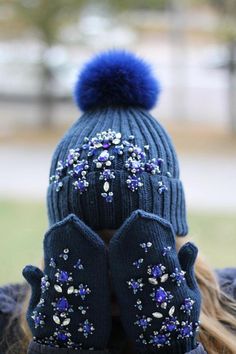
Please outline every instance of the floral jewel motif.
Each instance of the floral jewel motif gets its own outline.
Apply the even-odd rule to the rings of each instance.
[[[127,281],[129,288],[132,289],[134,294],[135,294],[139,291],[142,291],[142,289],[144,285],[142,282],[142,278],[136,280],[132,279],[129,281]]]
[[[175,267],[175,272],[174,272],[169,276],[172,277],[172,281],[176,282],[179,287],[181,284],[185,279],[185,273],[187,273],[181,270],[180,272],[177,267],[176,269]]]
[[[164,184],[162,181],[159,181],[158,184],[158,193],[161,194],[166,191],[168,191],[168,187],[165,185]]]
[[[128,176],[128,178],[126,182],[128,186],[129,189],[133,192],[139,190],[137,189],[143,186],[143,184],[141,181],[141,178],[136,176],[137,175],[131,175],[133,176]]]
[[[178,322],[177,317],[168,317],[166,318],[165,319],[161,328],[161,332],[162,331],[166,332],[164,331],[171,332],[176,331],[178,324],[179,326],[179,320]]]
[[[83,264],[81,263],[81,259],[78,259],[75,265],[74,264],[74,268],[79,270],[83,270],[84,268]]]
[[[49,266],[55,268],[56,266],[56,264],[54,258],[51,258],[50,261]]]
[[[68,176],[72,177],[74,187],[81,195],[88,189],[89,185],[87,178],[90,166],[94,164],[96,169],[100,170],[99,180],[103,181],[103,191],[101,195],[106,202],[113,202],[113,193],[110,189],[110,181],[115,179],[115,172],[111,168],[113,160],[127,152],[127,157],[124,166],[129,175],[126,181],[128,189],[133,192],[142,187],[143,183],[141,178],[143,172],[155,175],[162,175],[164,162],[162,158],[153,158],[148,160],[146,152],[149,150],[149,145],[144,145],[143,149],[134,143],[134,136],[130,136],[126,139],[122,138],[122,134],[118,132],[108,129],[109,130],[98,133],[92,138],[85,137],[84,142],[81,146],[74,149],[70,149],[65,162],[59,160],[54,174],[50,178],[50,183],[55,184],[57,193],[63,188],[63,177]],[[161,194],[168,190],[163,181],[159,181],[157,185],[158,192]],[[166,176],[171,177],[170,173],[166,172]],[[92,163],[88,160],[93,156]],[[86,153],[86,159],[81,157],[85,155]]]
[[[165,246],[162,252],[162,254],[164,257],[167,256],[170,251],[171,251],[172,247],[171,246],[167,246],[166,248]]]
[[[143,309],[142,302],[140,299],[137,299],[136,304],[133,306],[135,307],[140,311]]]
[[[57,273],[55,273],[55,278],[56,276],[57,281],[61,286],[65,283],[67,284],[71,281],[73,280],[71,276],[71,273],[66,272],[68,271],[60,270],[58,269]]]
[[[83,333],[84,337],[86,337],[87,338],[91,333],[92,335],[95,329],[92,323],[89,322],[87,318],[81,325],[80,323],[80,326],[78,330],[78,331]]]
[[[185,298],[183,304],[181,305],[180,310],[181,310],[185,313],[190,314],[192,309],[193,309],[193,304],[196,302],[190,298]]]
[[[166,333],[164,334],[157,332],[159,331],[155,331],[154,330],[153,335],[150,336],[150,340],[149,343],[158,348],[160,348],[166,345],[170,345],[170,341],[169,339],[170,333]]]
[[[165,291],[164,288],[160,287],[156,289],[154,289],[154,290],[150,295],[155,302],[158,308],[160,306],[161,308],[166,309],[167,305],[173,297],[173,296],[169,291]]]
[[[86,311],[90,308],[87,306],[79,306],[78,308],[81,312],[82,315],[84,315],[88,312]]]
[[[158,284],[158,278],[163,283],[168,279],[168,275],[167,273],[165,274],[166,267],[161,264],[158,265],[150,266],[148,266],[148,267],[147,273],[152,277],[148,278],[148,279],[151,284],[156,285]]]
[[[178,330],[179,333],[177,339],[182,339],[187,338],[193,336],[193,326],[191,322],[185,321],[187,322],[183,321],[182,321],[180,326]]]
[[[56,310],[60,312],[64,312],[68,311],[70,306],[69,307],[69,303],[68,300],[64,297],[60,298],[59,298],[55,304],[55,306]]]
[[[80,284],[78,288],[78,289],[75,290],[75,295],[79,295],[80,296],[83,301],[87,295],[91,293],[91,291],[88,287],[87,285],[81,284]]]
[[[33,319],[35,328],[42,327],[45,325],[45,321],[44,321],[46,317],[46,316],[41,314],[40,312],[34,311],[33,310],[33,315],[30,317]]]
[[[70,337],[71,337],[71,333],[67,330],[62,329],[60,328],[61,329],[56,329],[56,330],[53,335],[56,341],[56,342],[60,344],[61,342],[64,346],[65,342],[69,348],[72,344]]]
[[[69,255],[69,249],[67,248],[65,249],[64,249],[62,254],[59,255],[59,257],[64,259],[66,261],[68,259]]]
[[[140,326],[138,327],[143,327],[141,328],[145,331],[151,324],[152,319],[151,318],[144,315],[140,318],[141,317],[137,316],[138,318],[138,320],[134,322],[134,324]]]
[[[41,278],[41,290],[43,294],[49,287],[50,285],[50,282],[48,281],[48,277],[49,276],[45,275]]]
[[[138,259],[139,260],[133,262],[133,266],[135,266],[138,270],[140,268],[144,260],[145,259],[142,258]]]
[[[45,300],[42,298],[40,298],[40,302],[39,300],[38,306],[43,307],[45,303]]]
[[[149,248],[153,247],[152,246],[152,243],[150,242],[146,242],[148,243],[142,243],[141,242],[140,247],[144,249],[145,253],[147,253]]]

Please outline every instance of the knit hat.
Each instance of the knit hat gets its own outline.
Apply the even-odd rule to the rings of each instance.
[[[72,213],[78,216],[94,230],[109,229],[117,229],[134,210],[139,209],[153,213],[167,220],[171,223],[176,234],[180,236],[186,235],[188,231],[186,217],[184,191],[179,176],[179,168],[176,153],[171,139],[159,122],[150,115],[149,111],[155,104],[160,92],[159,82],[155,79],[148,64],[131,53],[119,50],[114,50],[98,55],[86,64],[79,76],[75,86],[74,97],[78,106],[84,113],[70,128],[59,143],[53,155],[50,173],[50,181],[47,198],[49,222],[51,225]]]

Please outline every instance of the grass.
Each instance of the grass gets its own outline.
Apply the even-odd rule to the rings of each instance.
[[[47,228],[46,207],[41,203],[25,201],[23,202],[17,201],[4,200],[0,202],[1,236],[1,261],[0,284],[18,281],[22,281],[21,271],[25,264],[29,264],[40,265],[42,254],[42,244],[43,236]],[[214,267],[236,266],[236,257],[235,253],[236,245],[236,215],[203,213],[189,213],[189,214],[189,222],[191,234],[195,243],[199,246],[202,254],[206,255],[208,262]]]

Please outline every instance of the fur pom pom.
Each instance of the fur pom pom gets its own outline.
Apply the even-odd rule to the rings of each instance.
[[[131,107],[140,107],[149,110],[155,105],[160,91],[160,87],[159,83],[154,77],[148,64],[133,54],[122,50],[114,50],[102,53],[96,56],[89,62],[85,66],[81,72],[76,83],[74,93],[75,100],[79,108],[83,111],[112,106]]]

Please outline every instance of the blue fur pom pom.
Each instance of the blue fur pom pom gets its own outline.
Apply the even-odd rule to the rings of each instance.
[[[94,109],[114,106],[119,107],[139,107],[149,110],[155,105],[160,91],[160,87],[159,83],[154,77],[148,64],[133,54],[122,50],[113,50],[96,55],[90,62],[88,62],[81,72],[76,83],[74,93],[75,100],[78,106],[82,111],[86,111]]]

